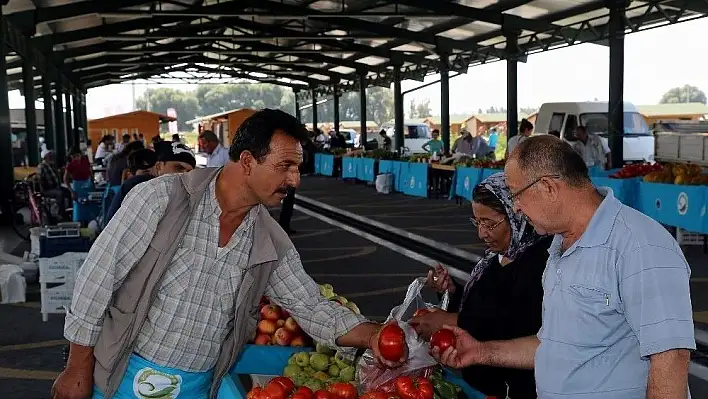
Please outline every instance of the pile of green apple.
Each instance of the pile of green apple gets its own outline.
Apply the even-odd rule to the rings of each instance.
[[[319,287],[321,295],[327,299],[331,301],[336,302],[346,307],[356,314],[362,314],[356,304],[346,299],[345,297],[337,295],[334,291],[332,285],[328,284],[320,284]]]
[[[316,352],[301,352],[295,353],[289,358],[287,366],[283,369],[283,376],[290,378],[298,387],[305,386],[313,391],[317,391],[326,387],[330,384],[337,382],[354,382],[356,371],[354,364],[350,362],[331,349],[321,344],[316,344]]]

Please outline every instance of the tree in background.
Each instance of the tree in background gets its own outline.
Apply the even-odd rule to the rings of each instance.
[[[367,121],[375,121],[378,125],[393,119],[393,93],[389,88],[371,87],[366,89],[367,104],[366,109],[367,117]],[[360,109],[359,96],[358,92],[347,92],[342,94],[339,101],[339,107],[340,121],[356,121],[360,120]],[[334,104],[331,95],[326,102],[317,105],[318,123],[333,122],[334,118]],[[301,111],[301,118],[304,123],[311,123],[312,119],[312,108],[308,107]],[[311,104],[311,99],[306,102],[300,102],[301,107],[309,103]]]
[[[180,132],[192,130],[185,122],[197,117],[220,113],[239,108],[267,108],[280,109],[295,115],[295,94],[288,88],[270,84],[257,84],[230,84],[216,85],[210,84],[198,85],[194,91],[185,91],[168,88],[150,88],[136,100],[136,108],[166,114],[168,108],[174,108],[177,114]],[[380,124],[393,118],[393,95],[390,89],[375,87],[367,89],[367,119]],[[343,94],[340,100],[340,120],[360,120],[359,93],[349,92]],[[333,100],[318,105],[318,122],[333,122]],[[312,108],[302,110],[302,122],[310,122],[312,118]],[[301,102],[301,106],[306,104]]]
[[[409,102],[408,119],[421,119],[433,116],[432,115],[432,111],[430,107],[430,100],[426,98],[419,103],[416,103],[413,99]]]
[[[669,90],[663,95],[660,101],[661,104],[690,103],[699,103],[706,104],[707,101],[705,93],[697,87],[687,84],[681,87],[676,87]]]

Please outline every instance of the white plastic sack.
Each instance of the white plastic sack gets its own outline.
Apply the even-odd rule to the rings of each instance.
[[[376,176],[375,186],[378,193],[387,194],[391,193],[393,190],[393,174],[389,173],[381,174]]]
[[[16,265],[9,265],[0,265],[0,303],[4,304],[13,303],[20,303],[26,301],[26,282],[23,273],[23,269]]]

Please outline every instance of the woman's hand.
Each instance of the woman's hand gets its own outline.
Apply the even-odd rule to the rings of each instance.
[[[431,312],[421,315],[412,318],[409,323],[416,331],[420,337],[427,341],[433,333],[437,331],[443,327],[443,325],[457,325],[457,313],[450,313],[445,311],[433,309]]]
[[[430,286],[440,293],[444,293],[444,292],[449,290],[450,294],[454,294],[456,288],[452,279],[449,275],[447,271],[442,265],[438,264],[435,268],[429,271],[427,277],[426,284]]]

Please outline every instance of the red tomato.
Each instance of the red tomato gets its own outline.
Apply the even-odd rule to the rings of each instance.
[[[296,392],[288,399],[311,399],[312,397],[313,396],[309,396],[305,393],[303,392]]]
[[[400,361],[404,355],[406,342],[404,332],[397,324],[389,324],[384,326],[379,333],[378,342],[378,348],[383,358],[390,361]]]
[[[397,393],[401,399],[433,399],[434,395],[434,390],[432,385],[428,379],[424,378],[413,378],[406,376],[401,376],[396,379],[395,382]]]
[[[439,348],[440,353],[442,353],[450,347],[455,347],[455,335],[451,330],[443,328],[439,330],[432,334],[430,341],[430,345],[431,349],[436,347]]]
[[[313,392],[310,388],[303,386],[301,387],[300,387],[295,391],[294,395],[306,395],[307,399],[308,399],[312,398],[313,394]]]
[[[431,310],[426,308],[421,308],[423,309],[419,309],[414,313],[413,317],[416,317],[424,315],[431,312]]]
[[[370,391],[363,394],[359,399],[389,399],[389,397],[387,393],[380,391],[374,390],[376,391]]]
[[[336,399],[336,398],[333,394],[326,390],[319,390],[313,393],[313,399]]]
[[[253,388],[247,393],[247,399],[257,399],[261,393],[262,392],[262,388],[258,386],[257,386]]]
[[[289,395],[290,392],[286,391],[286,388],[280,383],[276,381],[270,381],[266,386],[263,391],[263,393],[267,394],[270,399],[286,399]]]
[[[269,383],[278,383],[283,386],[286,392],[286,395],[291,393],[295,388],[295,384],[294,383],[290,378],[280,376],[272,379]]]
[[[336,382],[328,386],[327,390],[331,393],[335,395],[339,398],[348,399],[356,399],[358,395],[357,389],[353,385],[349,383],[341,382]]]

